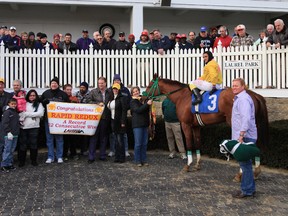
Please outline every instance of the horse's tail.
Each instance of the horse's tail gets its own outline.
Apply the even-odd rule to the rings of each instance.
[[[269,128],[268,113],[266,104],[266,100],[260,95],[254,92],[251,92],[253,97],[255,98],[257,103],[255,108],[256,110],[256,120],[258,136],[257,142],[257,146],[258,146],[263,150],[265,150],[267,148],[269,140]]]

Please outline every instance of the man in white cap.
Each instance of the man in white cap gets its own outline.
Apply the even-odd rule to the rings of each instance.
[[[5,36],[5,38],[3,40],[5,44],[5,47],[9,49],[9,51],[18,51],[20,49],[20,45],[21,39],[16,33],[16,27],[12,26],[11,25],[9,35]]]
[[[2,127],[2,123],[1,121],[3,110],[7,104],[10,99],[12,98],[12,94],[5,91],[5,82],[4,78],[0,78],[0,158],[2,158],[2,154],[4,145],[4,137]]]
[[[254,42],[254,40],[253,36],[247,33],[245,25],[241,24],[240,24],[236,27],[237,33],[238,34],[234,36],[231,41],[230,46],[236,47],[243,46],[253,46]]]

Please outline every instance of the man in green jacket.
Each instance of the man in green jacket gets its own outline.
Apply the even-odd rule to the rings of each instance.
[[[181,129],[181,126],[176,114],[176,107],[174,103],[168,98],[166,98],[162,103],[162,111],[164,116],[165,126],[166,136],[170,153],[169,158],[169,159],[173,159],[176,155],[175,142],[180,153],[180,157],[183,159],[187,159],[186,153],[184,145],[183,140]]]

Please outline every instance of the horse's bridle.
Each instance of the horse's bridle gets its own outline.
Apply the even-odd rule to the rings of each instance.
[[[165,94],[161,94],[161,92],[159,86],[159,79],[157,76],[157,78],[152,80],[153,83],[151,87],[150,88],[148,94],[146,91],[142,92],[142,95],[148,97],[150,99],[157,101],[160,97],[164,96],[168,97],[167,96],[177,92],[183,89],[185,87],[182,87],[178,89],[172,91]],[[157,90],[157,95],[155,95],[155,93]]]

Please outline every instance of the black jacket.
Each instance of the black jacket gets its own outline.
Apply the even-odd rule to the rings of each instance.
[[[205,37],[201,37],[200,35],[198,36],[197,36],[194,42],[194,47],[197,48],[201,48],[200,45],[201,43],[205,45],[204,46],[203,48],[212,48],[214,43],[214,40],[208,36],[204,38]]]
[[[18,136],[20,132],[19,115],[16,110],[16,109],[9,108],[3,113],[2,118],[2,127],[4,131],[5,136],[7,136],[7,133],[11,132],[14,136]]]
[[[5,91],[2,93],[0,93],[0,123],[1,121],[1,120],[3,112],[4,107],[8,104],[8,102],[13,96],[12,94]]]
[[[112,128],[112,131],[116,133],[126,133],[127,121],[127,97],[122,95],[123,94],[118,94],[115,100],[115,109],[114,124],[113,122],[114,128]],[[121,123],[125,125],[125,127],[121,127]],[[110,102],[112,101],[111,99]]]
[[[125,40],[123,41],[118,40],[117,42],[113,44],[112,49],[115,50],[127,50],[127,51],[132,49],[131,44]]]
[[[58,51],[61,53],[64,53],[64,50],[69,50],[71,52],[75,52],[79,49],[78,48],[77,44],[72,42],[69,44],[65,44],[65,42],[60,42],[58,47]]]
[[[276,43],[280,43],[280,45],[284,45],[287,46],[288,44],[288,27],[287,29],[285,25],[284,27],[281,31],[281,32],[274,31],[272,35],[268,38],[267,42],[270,42],[272,44]]]
[[[166,51],[170,49],[171,49],[171,43],[168,37],[167,36],[163,36],[160,40],[152,40],[152,47],[153,51],[159,52],[158,51],[158,49],[164,49],[164,51]]]
[[[149,125],[149,104],[148,106],[147,101],[142,104],[142,102],[137,99],[132,99],[130,103],[130,109],[132,117],[132,128],[148,127]]]
[[[94,50],[98,50],[97,51],[101,50],[101,51],[105,50],[109,50],[108,44],[107,43],[103,41],[103,43],[101,45],[97,42],[95,42],[93,46]]]
[[[40,100],[42,102],[43,106],[45,109],[45,115],[43,116],[47,117],[47,113],[46,106],[48,104],[52,101],[59,102],[69,102],[69,98],[67,94],[63,91],[58,88],[58,89],[55,90],[49,89],[42,93]]]

